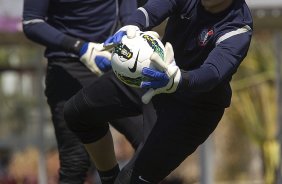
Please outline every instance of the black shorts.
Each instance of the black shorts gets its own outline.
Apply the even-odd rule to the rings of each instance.
[[[144,132],[143,137],[145,138],[153,125],[155,117],[155,112],[151,103],[144,105],[141,101],[141,95],[145,92],[140,89],[130,87],[124,84],[115,76],[113,72],[109,72],[94,80],[90,85],[85,87],[81,90],[68,101],[65,106],[65,118],[73,131],[77,134],[83,143],[89,143],[97,140],[105,134],[107,130],[105,123],[108,122],[113,122],[118,119],[142,115],[144,110],[148,116],[143,117],[143,130],[138,130]],[[92,133],[96,131],[96,135]],[[97,129],[101,129],[98,132]]]

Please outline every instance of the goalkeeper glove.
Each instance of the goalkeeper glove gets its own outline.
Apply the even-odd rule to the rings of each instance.
[[[173,49],[170,43],[167,42],[165,46],[165,55],[164,62],[158,54],[154,52],[151,56],[150,58],[151,60],[158,70],[157,70],[150,68],[144,67],[141,74],[150,79],[147,81],[143,81],[141,84],[141,88],[149,89],[142,97],[142,102],[145,104],[149,103],[152,97],[158,94],[163,93],[172,93],[176,91],[178,87],[178,86],[181,82],[181,72],[179,68],[176,64],[174,58],[174,54]]]
[[[112,36],[107,39],[104,43],[104,47],[112,47],[120,43],[121,43],[122,38],[125,34],[129,39],[136,37],[138,31],[139,33],[140,31],[140,29],[136,26],[132,25],[128,25],[121,28]],[[146,33],[150,33],[153,36],[157,38],[159,38],[159,34],[157,32],[151,31],[146,31]]]
[[[125,26],[121,28],[112,36],[111,36],[104,42],[104,46],[107,47],[111,46],[112,45],[116,45],[120,43],[121,43],[122,37],[125,35],[127,35],[128,38],[134,38],[136,36],[136,32],[141,30],[136,26],[132,25],[128,25],[126,26]]]
[[[106,51],[102,44],[99,44],[91,42],[86,42],[88,43],[84,43],[80,50],[79,54],[80,58],[80,61],[86,65],[92,72],[99,76],[103,74],[103,72],[106,72],[110,70],[111,68],[111,61],[110,63],[111,57],[111,53],[108,51]]]

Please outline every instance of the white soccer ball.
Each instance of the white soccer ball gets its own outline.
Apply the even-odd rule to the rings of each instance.
[[[138,31],[135,37],[130,39],[125,35],[122,39],[121,43],[116,46],[113,51],[112,56],[112,68],[117,77],[123,82],[128,85],[134,87],[140,88],[141,82],[148,80],[142,74],[142,69],[145,67],[153,68],[156,69],[154,65],[151,61],[150,58],[153,53],[154,52],[158,53],[161,58],[164,59],[164,46],[161,41],[157,38],[151,33],[147,32]]]

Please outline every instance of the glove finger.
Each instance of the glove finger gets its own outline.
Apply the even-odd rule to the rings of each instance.
[[[171,64],[174,60],[174,53],[172,45],[168,42],[166,42],[165,47],[165,62],[167,65]]]
[[[177,66],[172,66],[170,67],[169,67],[167,71],[166,72],[166,73],[168,77],[169,78],[174,77],[177,73],[179,69]]]
[[[166,74],[166,73],[155,70],[151,68],[144,67],[142,70],[142,75],[149,78],[153,80],[167,80],[168,78]]]
[[[141,99],[144,104],[148,104],[151,100],[152,98],[155,94],[155,90],[153,89],[149,89],[142,97]]]
[[[159,34],[157,32],[153,31],[147,31],[144,33],[147,33],[158,39],[160,38]]]
[[[95,61],[95,62],[97,66],[101,71],[106,72],[110,70],[111,68],[111,62],[106,58],[102,56],[96,56]]]
[[[126,35],[126,32],[122,31],[119,32],[115,34],[117,35],[115,36],[113,42],[114,44],[118,44],[121,43],[122,37]]]
[[[119,44],[121,42],[122,38],[126,33],[125,31],[121,31],[119,32],[118,32],[112,36],[107,39],[104,43],[104,47],[106,47],[113,44]]]
[[[141,83],[141,88],[146,89],[152,88],[155,89],[161,88],[165,86],[166,86],[169,81],[145,81]]]
[[[162,71],[166,71],[168,66],[167,65],[159,55],[159,54],[155,52],[151,55],[150,59],[153,63],[153,64],[158,70]]]
[[[137,30],[135,26],[129,26],[127,30],[126,31],[127,37],[130,39],[134,38],[135,36],[136,38],[136,34]]]
[[[114,36],[109,37],[104,43],[103,46],[106,47],[113,44],[113,42]]]
[[[142,81],[140,87],[143,89],[149,89],[150,87],[150,82],[143,81],[143,83]]]

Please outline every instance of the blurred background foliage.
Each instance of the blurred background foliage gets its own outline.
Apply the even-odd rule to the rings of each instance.
[[[213,170],[216,184],[276,184],[280,152],[280,147],[277,137],[278,132],[277,115],[277,101],[276,60],[274,52],[274,43],[273,30],[261,29],[254,34],[249,53],[234,76],[232,82],[233,94],[232,105],[227,110],[219,126],[211,137],[213,141],[214,161]],[[38,143],[39,127],[43,120],[44,148],[47,164],[48,184],[55,184],[57,180],[58,158],[52,125],[49,110],[44,100],[43,107],[40,87],[44,87],[44,80],[41,76],[38,67],[44,68],[46,61],[43,57],[42,48],[25,39],[21,32],[17,33],[5,34],[0,33],[0,117],[0,184],[35,184],[39,182],[37,178],[39,158]],[[200,183],[199,149],[197,151],[184,161],[168,178],[163,184],[167,183],[178,184],[176,183],[193,184]],[[126,163],[134,152],[122,135],[113,130],[115,139],[116,153],[121,163]],[[155,29],[162,35],[165,22]],[[95,184],[96,180],[91,175],[87,184]],[[38,109],[43,108],[43,113]],[[275,26],[280,25],[275,22]]]
[[[269,32],[259,32],[254,35],[248,55],[241,65],[238,71],[235,75],[232,82],[233,94],[232,105],[227,111],[222,123],[226,123],[229,127],[228,131],[229,133],[226,138],[228,141],[229,153],[221,154],[221,156],[227,156],[226,166],[219,170],[218,177],[226,180],[232,178],[236,180],[241,179],[247,179],[255,181],[261,178],[265,184],[272,184],[276,183],[279,164],[280,151],[279,142],[277,139],[278,128],[277,119],[277,96],[275,72],[276,70],[276,61],[274,57],[274,52],[273,35]]]

